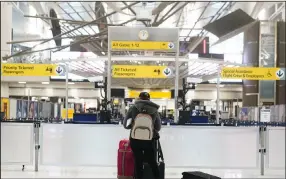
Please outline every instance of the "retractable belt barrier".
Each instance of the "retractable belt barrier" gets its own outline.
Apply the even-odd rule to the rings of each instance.
[[[6,120],[8,121],[1,121],[1,144],[1,151],[2,155],[1,162],[2,165],[23,165],[22,170],[24,170],[25,165],[34,165],[35,171],[38,171],[39,161],[39,152],[41,149],[41,157],[44,158],[45,152],[49,150],[53,145],[49,146],[45,145],[41,146],[45,133],[40,128],[44,126],[48,127],[53,125],[55,127],[65,126],[65,129],[72,130],[81,126],[64,124],[64,125],[52,123],[53,124],[46,123],[40,124],[43,122],[33,120],[19,121]],[[259,167],[261,175],[264,175],[266,169],[283,169],[285,165],[285,128],[284,127],[268,126],[260,124],[262,125],[258,127],[251,126],[247,128],[256,128],[259,134],[259,147],[257,153],[260,163]],[[108,128],[115,128],[114,132],[119,131],[124,131],[121,126],[109,125],[90,125],[86,124],[83,126],[92,128],[92,126],[97,128],[93,130],[100,130],[101,133]],[[224,130],[228,129],[228,126],[221,127],[216,125],[211,126],[206,126],[206,128],[211,127],[211,129],[215,129]],[[162,136],[165,135],[164,130],[172,130],[172,128],[180,130],[180,126],[168,127],[164,127]],[[168,151],[166,151],[166,163],[168,167]],[[123,133],[117,138],[124,138],[125,132]],[[77,164],[75,161],[75,165],[83,166],[84,162]],[[186,132],[188,126],[181,126]],[[204,126],[198,126],[200,130],[204,130]],[[163,139],[163,151],[166,144]],[[282,138],[284,137],[284,139],[277,141],[277,137]],[[109,163],[112,163],[113,159],[110,159]],[[17,147],[21,143],[21,148]],[[196,146],[195,141],[192,145]],[[103,146],[94,146],[98,148]],[[9,142],[13,139],[13,143]],[[117,143],[113,145],[117,147]],[[100,136],[97,136],[101,141]],[[175,163],[180,163],[180,160]],[[19,156],[15,154],[20,153]],[[46,146],[49,149],[45,149]],[[82,161],[85,159],[79,159]],[[199,155],[204,155],[203,153]]]

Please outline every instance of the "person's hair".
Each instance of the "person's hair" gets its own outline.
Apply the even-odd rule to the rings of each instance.
[[[150,94],[147,92],[141,92],[139,96],[140,99],[143,100],[150,100]]]

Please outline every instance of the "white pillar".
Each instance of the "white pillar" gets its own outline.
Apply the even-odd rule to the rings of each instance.
[[[1,82],[1,97],[4,98],[9,98],[9,86],[7,82]]]
[[[3,56],[10,55],[11,53],[11,45],[5,44],[10,41],[11,41],[12,37],[12,6],[10,3],[6,2],[1,2],[1,61]]]

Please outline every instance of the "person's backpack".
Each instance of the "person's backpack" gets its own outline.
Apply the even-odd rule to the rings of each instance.
[[[153,120],[151,115],[147,114],[146,110],[144,108],[139,114],[135,117],[131,131],[131,138],[139,140],[152,140],[153,136],[154,125]]]

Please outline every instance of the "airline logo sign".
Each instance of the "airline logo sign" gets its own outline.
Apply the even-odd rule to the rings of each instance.
[[[167,78],[172,76],[172,69],[166,66],[144,66],[126,65],[113,65],[112,74],[113,77],[116,78]]]
[[[65,74],[65,67],[60,65],[48,64],[23,64],[19,63],[21,64],[2,64],[1,67],[1,75],[4,76],[64,76]]]
[[[175,44],[172,42],[165,42],[147,41],[113,41],[112,40],[111,45],[112,50],[162,50],[167,51],[174,50],[175,48]]]
[[[285,80],[285,68],[271,68],[247,67],[233,67],[235,68],[229,67],[224,67],[221,72],[221,78],[232,79],[254,80]]]

